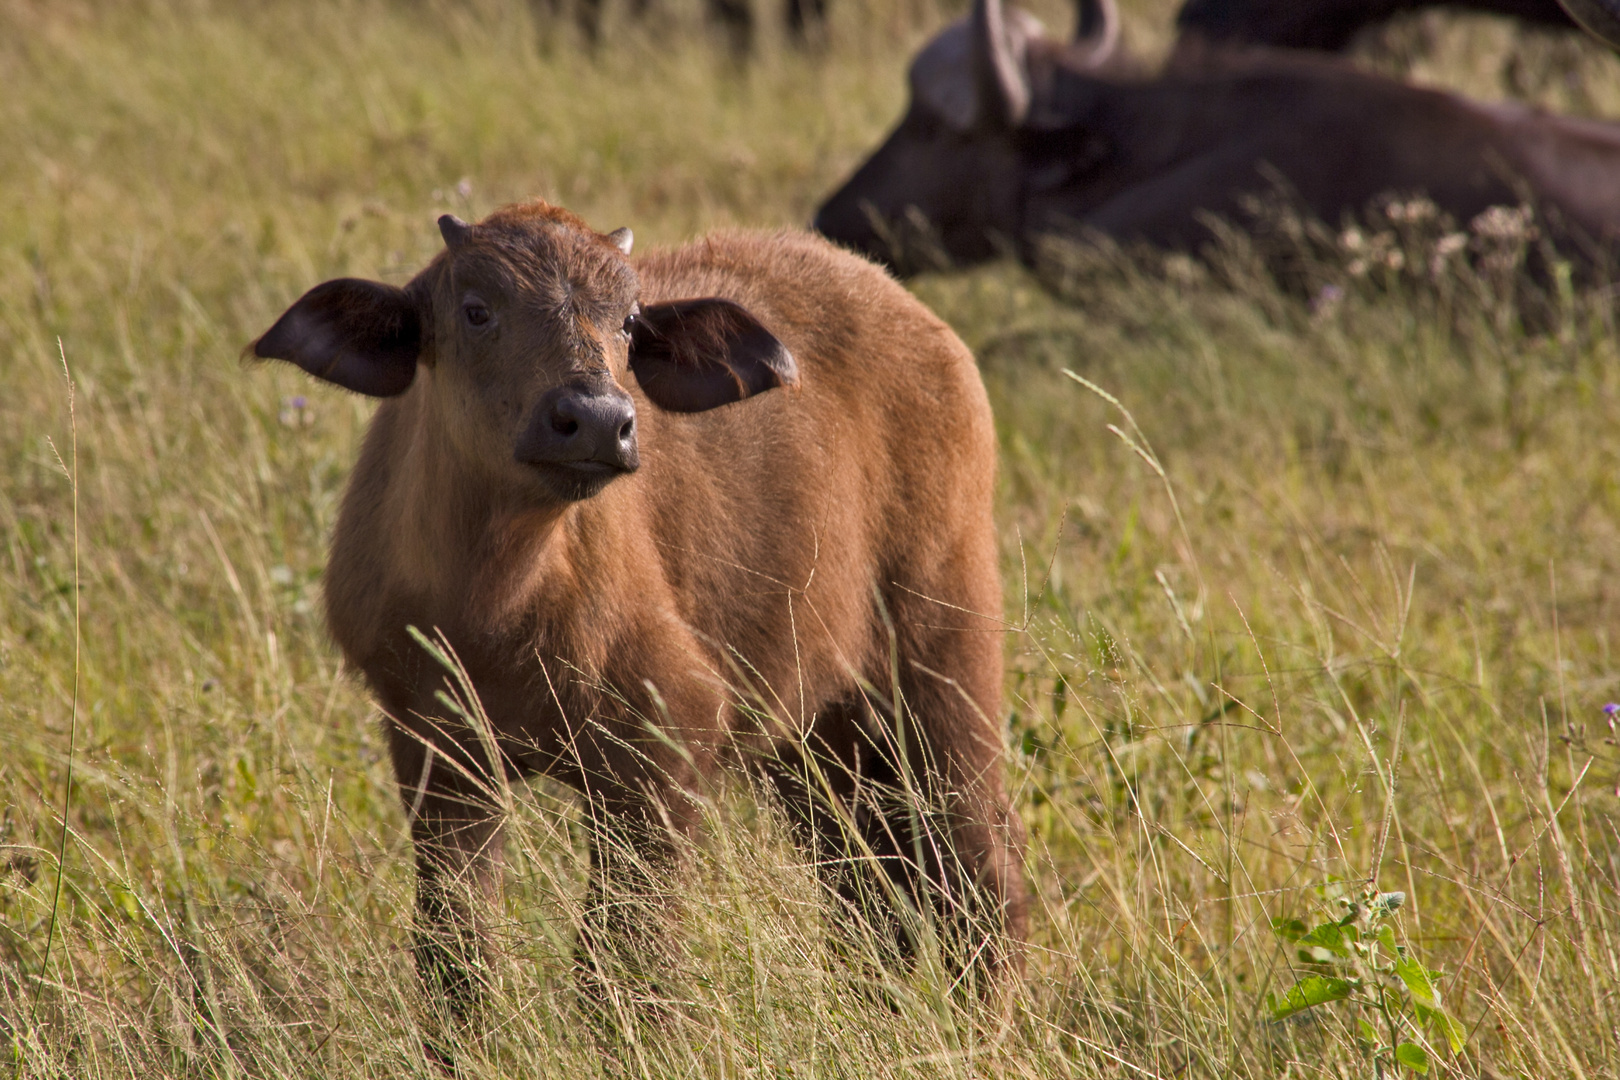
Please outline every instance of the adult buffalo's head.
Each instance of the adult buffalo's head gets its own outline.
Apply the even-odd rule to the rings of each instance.
[[[504,208],[473,226],[447,214],[438,221],[447,247],[404,288],[358,279],[331,280],[307,292],[250,348],[254,357],[283,359],[326,381],[372,397],[407,396],[413,419],[462,470],[470,470],[520,499],[572,501],[587,498],[640,465],[635,404],[624,385],[632,372],[651,404],[669,411],[693,412],[711,409],[798,379],[792,355],[747,310],[728,300],[708,298],[640,306],[640,281],[628,258],[632,236],[627,228],[599,235],[569,212],[538,202]]]
[[[1021,129],[1053,119],[1044,115],[1056,70],[1102,71],[1122,63],[1118,49],[1119,23],[1114,0],[1080,0],[1076,37],[1069,43],[1046,38],[1039,22],[1019,9],[1004,12],[1001,0],[976,0],[972,14],[941,31],[915,58],[909,72],[911,99],[907,114],[885,142],[817,212],[812,226],[833,240],[887,263],[899,273],[911,273],[947,262],[963,264],[986,260],[1016,245],[1021,224],[1020,189],[1024,178],[1016,140]]]

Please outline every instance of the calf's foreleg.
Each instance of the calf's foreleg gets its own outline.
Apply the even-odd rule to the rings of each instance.
[[[488,913],[498,901],[502,843],[499,783],[478,752],[456,743],[442,727],[422,731],[396,724],[392,733],[391,753],[402,802],[409,818],[417,871],[415,953],[418,970],[431,1001],[445,1003],[455,1021],[465,1021],[477,1012],[488,980],[487,954]]]

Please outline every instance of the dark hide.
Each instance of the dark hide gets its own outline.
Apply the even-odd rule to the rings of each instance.
[[[1195,249],[1210,237],[1201,215],[1208,212],[1241,222],[1245,196],[1272,193],[1276,176],[1304,210],[1335,227],[1385,195],[1424,195],[1462,225],[1493,205],[1517,205],[1525,196],[1536,206],[1554,243],[1580,264],[1598,263],[1620,227],[1620,125],[1560,117],[1517,105],[1483,105],[1449,93],[1405,85],[1332,60],[1297,54],[1258,52],[1216,57],[1203,69],[1170,71],[1151,81],[1125,85],[1059,69],[1052,83],[1050,127],[1029,126],[1016,135],[1023,177],[1020,239],[1081,229],[1170,248]]]
[[[1346,50],[1358,32],[1406,12],[1435,7],[1508,16],[1533,24],[1574,30],[1577,26],[1557,0],[1187,0],[1175,20],[1179,33],[1197,35],[1210,42],[1333,51]]]
[[[1097,232],[1124,241],[1195,250],[1211,237],[1203,217],[1211,213],[1242,221],[1245,196],[1272,194],[1279,180],[1305,211],[1336,226],[1383,195],[1426,195],[1460,224],[1492,205],[1533,201],[1554,244],[1580,265],[1605,262],[1606,247],[1620,227],[1620,125],[1559,117],[1520,106],[1480,104],[1448,93],[1405,85],[1324,56],[1262,49],[1202,50],[1151,79],[1099,73],[1070,45],[1031,35],[1015,18],[1001,19],[999,0],[978,0],[975,19],[945,30],[918,58],[946,55],[952,35],[995,43],[1006,57],[1022,57],[1011,86],[993,70],[961,60],[953,83],[936,74],[934,82],[977,99],[977,107],[950,107],[951,93],[914,90],[910,111],[890,138],[818,212],[815,226],[833,239],[908,271],[923,268],[903,242],[922,231],[956,264],[972,263],[1009,249],[1030,259],[1042,236]],[[1017,123],[1001,123],[1007,102],[1029,101]],[[953,45],[965,58],[979,49]]]

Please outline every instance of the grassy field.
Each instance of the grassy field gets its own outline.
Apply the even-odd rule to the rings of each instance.
[[[1524,296],[1507,269],[1441,258],[1445,226],[1403,209],[1360,242],[1298,243],[1287,289],[1256,268],[1268,253],[1236,235],[1203,263],[1057,249],[1040,277],[1008,265],[913,284],[977,351],[999,417],[1011,783],[1032,836],[1028,872],[1037,903],[1027,991],[1007,1010],[962,1001],[926,968],[883,975],[833,959],[816,885],[773,817],[742,795],[715,799],[713,839],[697,850],[662,1023],[592,1029],[575,1008],[568,956],[586,868],[578,823],[564,793],[542,784],[516,804],[491,1026],[459,1050],[465,1076],[1393,1077],[1423,1056],[1431,1076],[1620,1077],[1620,752],[1603,704],[1620,698],[1620,341],[1606,293]],[[318,603],[325,539],[370,406],[276,367],[244,367],[237,353],[307,286],[346,273],[402,282],[440,246],[432,218],[541,194],[650,245],[678,242],[716,225],[801,223],[901,111],[904,58],[948,14],[926,0],[838,0],[829,44],[805,57],[767,36],[761,61],[739,66],[704,35],[697,5],[668,4],[641,28],[610,7],[610,47],[592,59],[517,2],[0,3],[0,753],[0,1067],[18,1076],[421,1076],[422,1010],[409,951],[410,852],[372,707],[323,634]],[[1620,66],[1590,46],[1436,17],[1410,21],[1363,49],[1366,60],[1493,97],[1512,90],[1568,109],[1620,115]],[[1171,2],[1127,4],[1128,38],[1146,55],[1165,48]],[[1366,889],[1404,892],[1404,905],[1367,903]]]

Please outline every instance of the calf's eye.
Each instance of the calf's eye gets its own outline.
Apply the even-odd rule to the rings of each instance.
[[[621,331],[625,336],[630,336],[632,332],[639,315],[639,304],[630,311],[626,317],[622,326]]]
[[[491,318],[489,310],[486,306],[480,303],[469,302],[463,305],[464,317],[469,325],[475,327],[482,327],[488,324]]]

